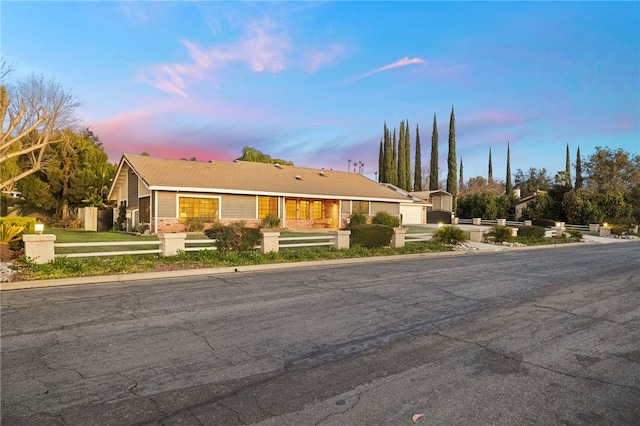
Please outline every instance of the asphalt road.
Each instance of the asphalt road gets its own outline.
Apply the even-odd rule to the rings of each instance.
[[[1,292],[1,425],[409,425],[499,424],[640,425],[640,243],[630,243],[461,255],[325,267],[228,274],[186,278]]]

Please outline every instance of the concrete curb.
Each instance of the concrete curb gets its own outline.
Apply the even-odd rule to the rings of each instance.
[[[586,244],[598,244],[596,241],[521,247],[495,246],[476,250],[453,251],[432,253],[424,253],[356,258],[269,264],[261,265],[250,265],[230,267],[210,268],[122,274],[39,280],[10,282],[0,284],[0,292],[5,291],[23,290],[28,289],[104,283],[111,282],[123,282],[142,280],[163,279],[194,276],[213,275],[246,272],[289,269],[307,267],[316,267],[399,260],[456,256],[502,253],[512,251],[564,248],[580,246]]]

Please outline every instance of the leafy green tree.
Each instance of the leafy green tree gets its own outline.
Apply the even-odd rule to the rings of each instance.
[[[511,173],[510,156],[510,147],[508,142],[507,151],[507,163],[506,176],[505,191],[506,195],[510,195],[512,193],[513,189]]]
[[[585,164],[586,178],[586,188],[603,193],[626,193],[640,182],[640,155],[633,156],[619,147],[616,151],[607,148],[596,147],[596,150]]]
[[[436,118],[436,114],[434,112],[433,126],[431,142],[430,172],[429,190],[439,190],[439,185],[438,158],[438,134]]]
[[[555,220],[552,215],[552,205],[553,201],[547,193],[540,193],[531,201],[523,208],[521,217],[515,219],[520,220],[547,219]]]
[[[577,150],[576,159],[576,167],[575,165],[576,170],[575,187],[577,189],[581,189],[583,186],[582,165],[582,162],[580,153],[580,149],[578,146]]]
[[[567,220],[573,224],[583,224],[609,222],[614,223],[626,223],[631,221],[633,213],[632,207],[621,193],[613,193],[607,194],[585,189],[576,189],[565,194],[563,202],[563,206],[567,214]]]
[[[252,147],[246,146],[242,150],[242,156],[236,159],[239,161],[256,162],[262,163],[277,164],[293,166],[294,164],[293,162],[271,157],[270,155],[262,153],[262,152]]]
[[[422,174],[421,147],[420,140],[419,127],[420,126],[416,125],[416,143],[414,163],[414,182],[413,191],[422,191]]]
[[[534,194],[537,190],[548,191],[552,184],[551,178],[548,174],[546,168],[538,169],[532,167],[526,172],[520,169],[517,170],[514,176],[514,187],[521,189],[521,196],[524,197]]]
[[[23,209],[29,211],[39,211],[49,214],[53,214],[64,221],[71,216],[71,208],[87,206],[102,206],[108,191],[110,183],[116,173],[116,166],[108,163],[108,158],[102,147],[98,145],[93,141],[85,138],[79,134],[67,129],[59,136],[60,142],[48,145],[46,166],[41,170],[19,182],[19,187],[25,200]]]
[[[453,202],[453,211],[456,212],[457,196],[458,189],[457,186],[457,169],[455,129],[455,121],[454,108],[452,107],[450,118],[449,131],[448,158],[448,171],[446,187],[446,191],[452,194]]]

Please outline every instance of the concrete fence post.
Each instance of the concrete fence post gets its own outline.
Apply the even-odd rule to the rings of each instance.
[[[589,224],[589,231],[592,232],[598,232],[600,225],[596,223],[597,224]]]
[[[262,235],[260,248],[260,252],[264,254],[271,252],[279,252],[279,242],[280,232],[268,231],[262,231]]]
[[[517,237],[518,233],[518,228],[516,227],[511,227],[512,237]]]
[[[611,227],[608,227],[603,226],[599,227],[599,236],[602,237],[610,237],[611,235]]]
[[[24,244],[25,252],[25,256],[33,261],[37,264],[44,264],[54,260],[55,256],[54,245],[56,238],[56,236],[52,234],[24,234],[22,237]]]
[[[391,248],[401,248],[405,246],[405,235],[407,231],[406,228],[403,228],[399,227],[397,228],[393,228],[393,232],[391,242]]]
[[[506,226],[506,219],[497,219],[497,226]]]
[[[481,220],[483,219],[479,218],[472,218],[472,224],[475,225],[481,225]]]
[[[334,236],[334,249],[348,249],[350,246],[349,236],[350,238],[351,231],[346,231],[341,230],[337,231],[329,231],[329,234]]]
[[[532,226],[532,220],[525,220],[524,222],[524,226]]]
[[[158,236],[160,243],[160,256],[163,257],[173,256],[177,255],[179,250],[184,251],[185,247],[186,233],[159,233]]]
[[[473,242],[484,242],[484,231],[480,230],[470,230],[470,241]]]

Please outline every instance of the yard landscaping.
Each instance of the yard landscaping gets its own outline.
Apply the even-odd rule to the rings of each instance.
[[[256,251],[242,253],[234,252],[223,253],[213,250],[189,252],[180,252],[177,256],[161,257],[152,254],[75,258],[60,256],[50,263],[38,265],[22,257],[13,264],[17,271],[13,280],[34,280],[131,273],[239,266],[294,262],[340,259],[451,251],[451,246],[437,241],[407,243],[403,248],[365,248],[357,246],[339,250],[326,247],[316,247],[288,249],[275,253],[262,254]],[[89,242],[140,242],[141,246],[130,246],[126,249],[145,249],[144,242],[156,242],[158,237],[151,235],[141,235],[119,232],[89,232],[47,227],[45,233],[54,234],[58,243]],[[525,245],[556,244],[576,241],[563,236],[559,238],[516,238],[515,241]],[[94,252],[96,247],[56,248],[57,253]],[[437,229],[420,227],[409,227],[406,234],[425,233],[434,233]],[[295,232],[282,232],[281,237],[324,235],[321,233]],[[207,239],[201,232],[187,235],[187,240]],[[465,236],[467,240],[470,234],[466,232]],[[112,250],[121,250],[116,247]]]

